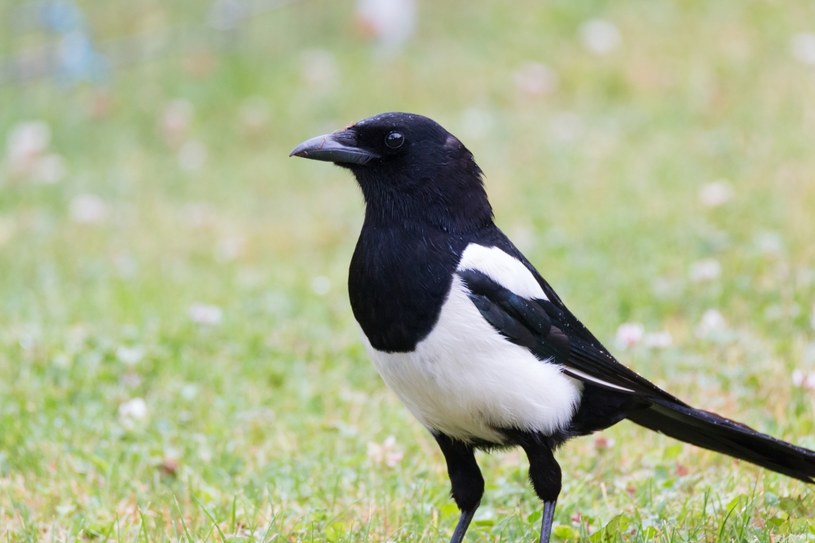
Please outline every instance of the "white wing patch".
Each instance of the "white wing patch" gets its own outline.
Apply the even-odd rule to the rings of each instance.
[[[540,285],[532,274],[522,262],[496,247],[487,247],[475,244],[471,244],[466,247],[457,270],[475,270],[479,271],[509,290],[522,297],[548,300]],[[568,366],[568,372],[575,377],[612,389],[628,392],[634,392],[630,389],[610,383],[581,371]]]
[[[519,296],[530,299],[541,299],[548,300],[542,288],[533,275],[522,262],[496,247],[487,247],[476,244],[469,244],[464,251],[458,266],[458,271],[472,270],[482,272],[491,279]]]

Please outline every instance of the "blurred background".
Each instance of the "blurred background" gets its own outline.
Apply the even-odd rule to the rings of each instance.
[[[435,541],[449,536],[457,516],[440,456],[430,438],[384,388],[361,348],[345,292],[347,267],[362,217],[362,202],[351,176],[336,167],[286,157],[296,143],[379,112],[399,110],[430,115],[467,144],[484,171],[497,220],[575,311],[626,363],[690,402],[815,448],[815,6],[807,2],[734,0],[716,2],[578,1],[273,0],[141,1],[2,0],[0,11],[0,534],[10,541],[94,539],[313,541]],[[815,534],[813,493],[797,483],[673,443],[627,424],[572,444],[561,457],[567,481],[557,516],[559,540],[624,537],[631,540],[732,540]],[[525,484],[526,461],[512,452],[482,459],[489,484],[471,541],[533,540],[540,507]]]

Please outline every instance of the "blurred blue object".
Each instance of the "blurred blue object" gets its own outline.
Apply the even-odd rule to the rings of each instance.
[[[89,34],[81,31],[66,32],[60,38],[57,51],[58,69],[58,77],[66,83],[75,83],[86,81],[97,83],[107,80],[109,73],[109,64],[106,58],[95,49]]]
[[[182,51],[189,48],[191,43],[232,40],[239,35],[240,28],[253,17],[294,3],[299,0],[211,0],[206,20],[193,23],[176,24],[170,28],[129,34],[109,38],[99,46],[93,39],[86,14],[74,0],[29,0],[12,9],[12,24],[8,26],[15,32],[43,31],[55,37],[41,46],[15,52],[4,58],[0,57],[0,84],[8,82],[18,83],[43,78],[53,77],[65,84],[88,82],[98,84],[109,80],[113,70],[171,52]]]
[[[50,30],[57,33],[66,33],[85,28],[85,20],[79,7],[73,2],[69,0],[52,0],[54,1],[39,2],[39,16],[38,18],[41,25]]]
[[[58,35],[58,42],[56,50],[56,75],[62,81],[69,84],[84,82],[91,82],[98,83],[107,79],[109,72],[109,64],[106,58],[96,50],[89,32],[85,17],[80,8],[71,0],[52,0],[41,4],[39,16],[40,24],[48,30]]]

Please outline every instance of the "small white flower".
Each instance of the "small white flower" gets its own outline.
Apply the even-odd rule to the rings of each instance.
[[[558,82],[558,76],[551,68],[539,62],[527,62],[513,72],[513,78],[516,89],[526,95],[534,97],[541,96],[552,93],[557,88]]]
[[[594,441],[594,445],[597,450],[607,450],[613,448],[616,443],[614,439],[603,435],[598,435]]]
[[[815,33],[799,33],[792,36],[790,40],[790,52],[795,59],[805,64],[815,66]]]
[[[63,178],[66,170],[64,160],[60,155],[48,152],[51,136],[51,129],[44,121],[24,121],[12,128],[7,137],[6,158],[8,173],[13,177],[21,177],[45,183],[56,183]]]
[[[24,121],[14,126],[8,134],[6,151],[7,159],[12,163],[24,163],[46,152],[50,142],[51,134],[50,127],[44,121]]]
[[[121,424],[126,427],[131,429],[139,422],[145,419],[148,413],[147,405],[144,399],[137,397],[129,400],[123,403],[119,406],[119,419]]]
[[[630,348],[641,342],[645,333],[644,326],[640,323],[624,323],[619,326],[616,335],[616,343],[622,348]]]
[[[223,312],[221,308],[217,306],[200,303],[193,303],[188,309],[188,314],[191,320],[197,324],[201,325],[210,326],[221,324],[223,317]]]
[[[191,383],[185,383],[180,390],[180,394],[183,399],[189,401],[193,400],[197,397],[198,393],[198,385]]]
[[[178,163],[180,168],[184,171],[190,173],[198,172],[202,170],[206,162],[207,156],[207,150],[202,142],[195,140],[184,141],[178,151]]]
[[[119,346],[116,350],[116,357],[121,363],[127,366],[133,366],[140,362],[144,355],[144,350],[138,347]]]
[[[133,389],[141,385],[143,381],[141,376],[134,372],[130,371],[123,374],[121,377],[120,381],[125,387]]]
[[[703,315],[699,323],[696,328],[696,334],[701,337],[707,337],[726,328],[726,322],[722,314],[717,309],[708,309]]]
[[[691,265],[689,271],[689,278],[694,282],[701,282],[712,281],[718,278],[721,274],[721,264],[716,259],[708,258],[699,261]]]
[[[52,364],[56,367],[63,368],[67,368],[71,366],[73,361],[72,357],[65,353],[57,353],[52,359]]]
[[[815,391],[815,372],[805,372],[799,369],[795,369],[792,374],[792,382],[794,386],[806,389]]]
[[[593,53],[601,55],[609,54],[620,46],[622,41],[621,35],[617,27],[612,22],[600,19],[592,19],[583,23],[579,29],[579,34],[581,41],[586,49]]]
[[[719,180],[707,184],[702,187],[699,193],[699,200],[702,205],[709,208],[714,208],[722,206],[731,200],[732,196],[732,189],[729,183],[723,180]]]
[[[815,341],[810,341],[812,342],[807,343],[804,349],[803,357],[802,358],[802,362],[809,365],[815,365]],[[813,309],[813,319],[815,319],[815,306]],[[815,328],[815,320],[813,323],[813,328]]]
[[[358,25],[363,34],[374,39],[383,53],[392,53],[399,50],[411,37],[415,31],[416,11],[416,0],[357,0],[356,17]]]
[[[82,224],[99,224],[105,221],[108,217],[109,212],[107,204],[99,196],[92,194],[82,194],[73,198],[70,203],[70,216],[74,222]]]
[[[312,291],[316,294],[320,295],[324,295],[328,293],[331,288],[331,284],[330,279],[324,276],[317,276],[312,278],[311,285]]]
[[[374,464],[383,464],[388,467],[392,468],[399,464],[403,457],[403,451],[398,447],[394,436],[388,436],[381,445],[370,441],[367,445],[367,456]]]
[[[168,103],[163,110],[160,124],[162,135],[168,145],[176,146],[186,137],[193,117],[194,109],[192,103],[184,99],[177,99]]]
[[[754,238],[753,242],[755,246],[762,254],[771,255],[778,255],[784,250],[784,242],[782,237],[777,233],[768,231],[764,231],[758,233]]]
[[[659,349],[667,348],[671,346],[673,341],[672,336],[669,331],[662,331],[658,332],[646,333],[643,339],[643,344],[648,347]]]

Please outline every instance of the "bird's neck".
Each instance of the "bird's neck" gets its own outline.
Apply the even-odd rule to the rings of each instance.
[[[436,230],[455,235],[466,235],[492,225],[493,217],[491,206],[481,185],[465,190],[451,190],[449,186],[441,190],[432,182],[425,182],[421,186],[396,189],[380,183],[360,183],[366,203],[365,216],[365,225],[371,227],[396,227],[411,231],[420,236]]]
[[[441,228],[409,220],[383,220],[380,213],[366,213],[366,218],[351,261],[348,286],[351,304],[355,317],[374,348],[382,351],[395,352],[410,352],[430,331],[437,321],[441,306],[450,288],[453,274],[469,236],[453,234]]]

